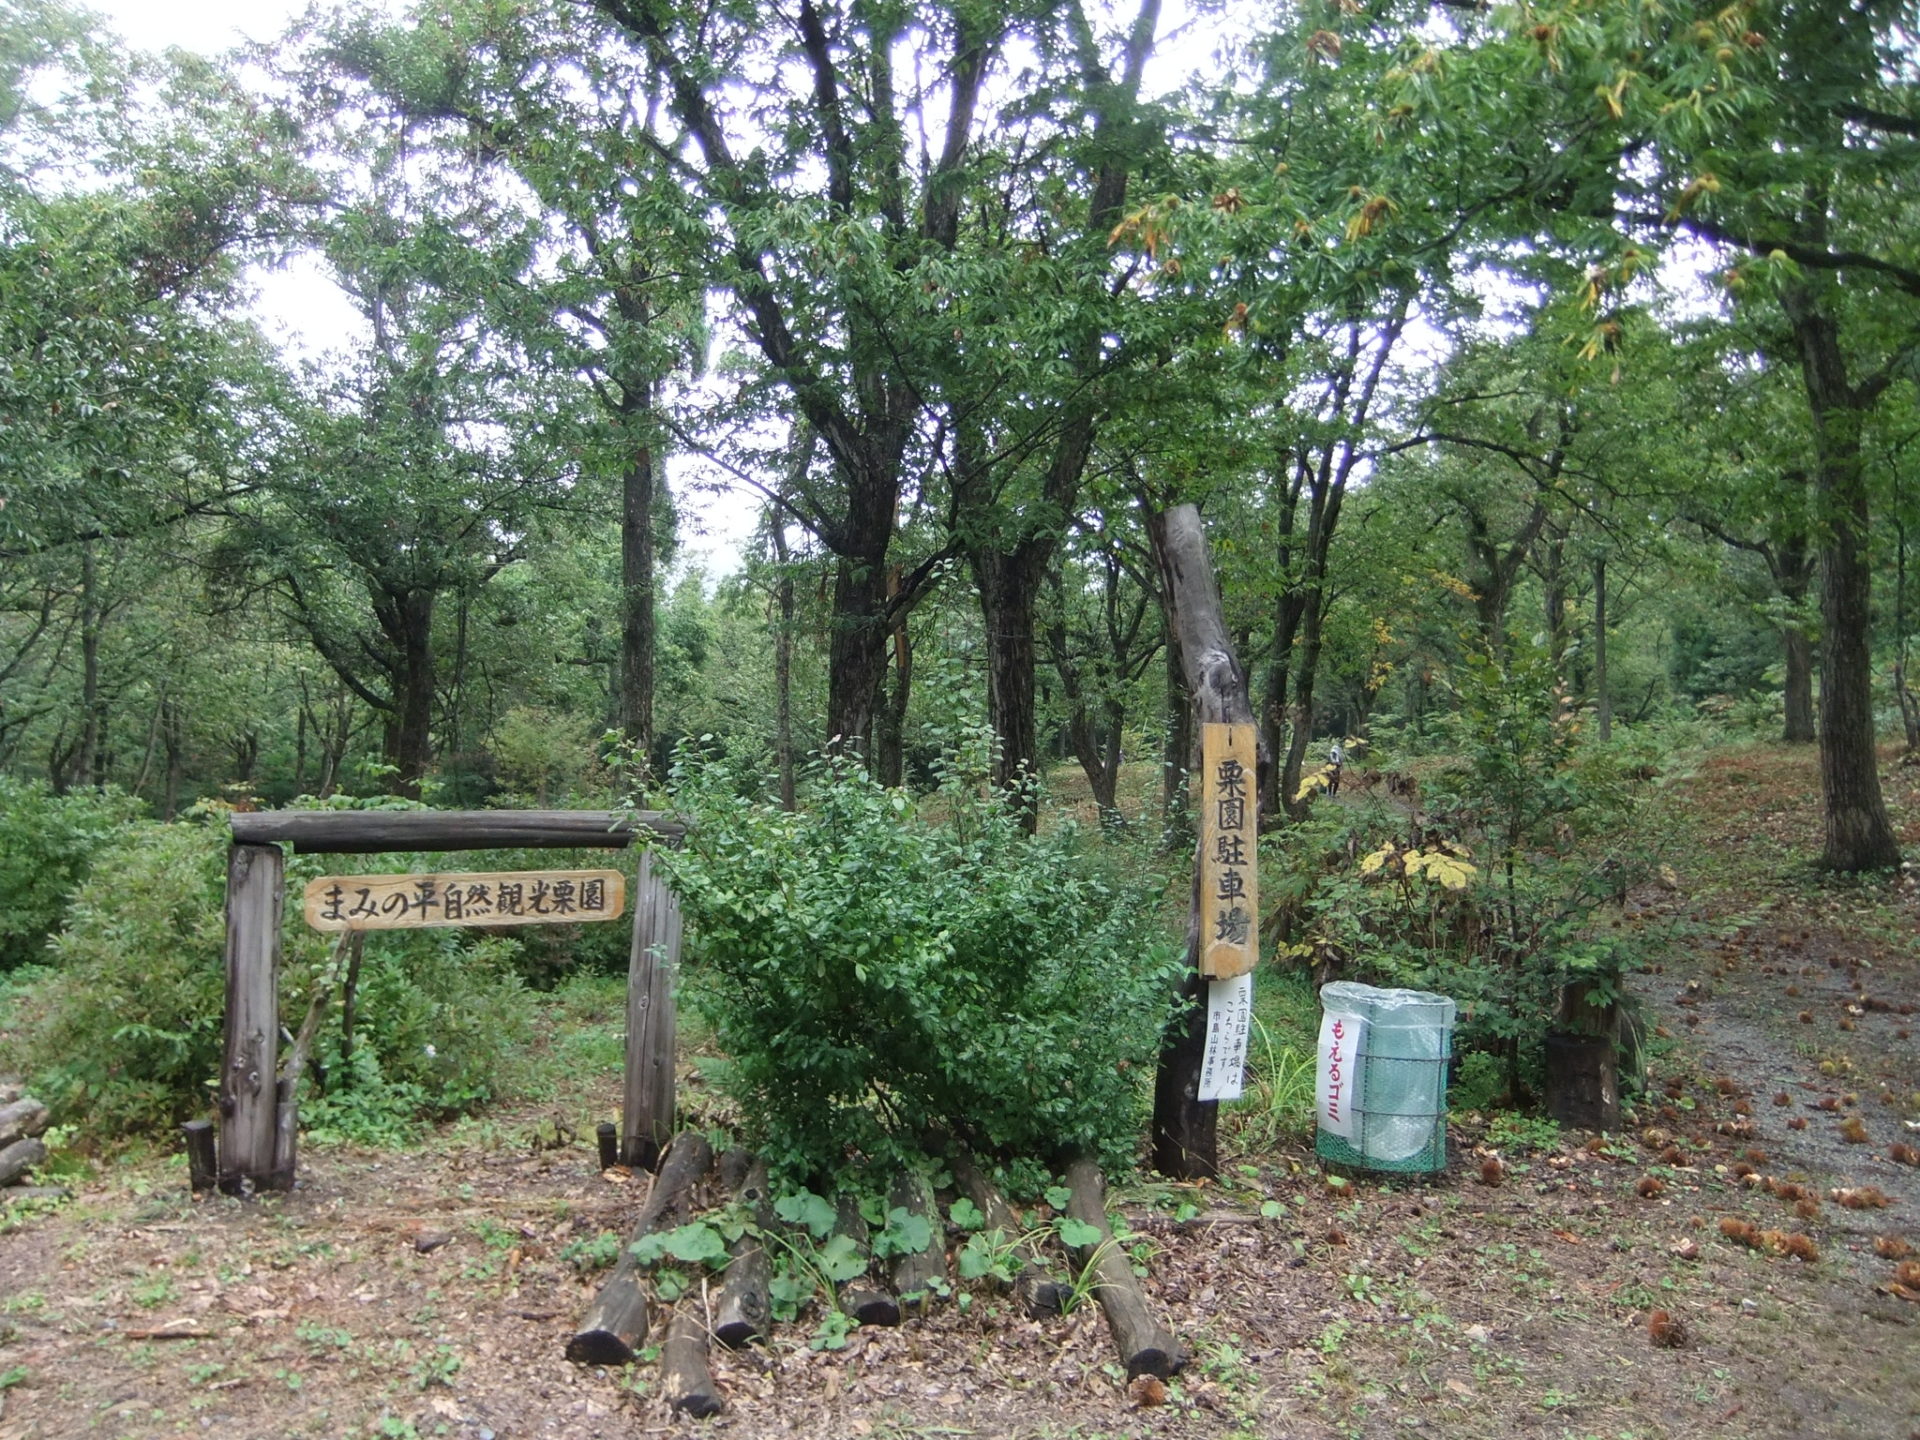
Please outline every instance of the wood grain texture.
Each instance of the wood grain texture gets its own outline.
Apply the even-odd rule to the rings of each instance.
[[[272,811],[237,813],[230,817],[235,843],[252,844],[288,843],[296,853],[378,853],[388,851],[445,851],[503,848],[621,848],[654,835],[676,840],[685,829],[678,817],[656,812],[530,810],[529,811]]]
[[[657,1162],[660,1148],[673,1132],[676,1106],[675,1079],[676,1004],[674,995],[683,931],[679,902],[654,869],[651,849],[641,853],[635,890],[633,933],[630,958],[622,1120],[621,1159],[631,1167],[651,1170]]]
[[[219,1188],[230,1194],[245,1194],[276,1187],[282,1178],[275,1173],[277,1110],[276,1066],[278,1049],[277,977],[281,952],[281,925],[284,896],[284,859],[278,845],[237,843],[230,847],[227,885],[225,1047],[220,1083]]]

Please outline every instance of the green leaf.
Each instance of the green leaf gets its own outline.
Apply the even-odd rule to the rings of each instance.
[[[822,1274],[830,1281],[836,1284],[847,1282],[865,1273],[868,1267],[866,1259],[852,1239],[845,1235],[835,1235],[818,1251],[817,1264]]]
[[[777,1198],[774,1208],[776,1215],[785,1222],[805,1228],[817,1239],[823,1239],[832,1231],[836,1216],[835,1208],[823,1198],[806,1189]]]
[[[1102,1233],[1099,1227],[1069,1216],[1062,1216],[1056,1223],[1058,1233],[1063,1244],[1074,1249],[1084,1249],[1098,1245],[1102,1239]]]
[[[674,1258],[688,1264],[713,1264],[726,1260],[727,1248],[725,1240],[712,1226],[700,1221],[678,1227],[665,1236],[665,1251]]]
[[[1056,1211],[1063,1212],[1067,1209],[1071,1199],[1071,1190],[1065,1186],[1056,1185],[1048,1187],[1044,1192],[1044,1199],[1049,1206]]]
[[[986,1218],[972,1200],[964,1196],[955,1201],[949,1210],[949,1217],[954,1224],[963,1230],[976,1231],[983,1229],[986,1223]]]
[[[931,1225],[927,1218],[913,1213],[904,1207],[897,1206],[888,1210],[885,1227],[873,1240],[874,1253],[885,1258],[922,1252],[929,1248],[932,1237]]]

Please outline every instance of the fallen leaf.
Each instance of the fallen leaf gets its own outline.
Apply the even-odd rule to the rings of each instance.
[[[1128,1393],[1133,1404],[1141,1408],[1157,1407],[1167,1402],[1168,1392],[1165,1383],[1158,1377],[1151,1374],[1142,1374],[1134,1378],[1129,1384]]]

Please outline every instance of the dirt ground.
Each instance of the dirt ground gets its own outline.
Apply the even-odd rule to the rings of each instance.
[[[1054,1322],[1028,1322],[991,1295],[896,1330],[859,1330],[843,1351],[810,1350],[805,1326],[784,1328],[771,1346],[713,1360],[726,1411],[707,1423],[672,1418],[650,1365],[615,1372],[570,1365],[561,1350],[595,1286],[565,1257],[568,1245],[627,1228],[645,1182],[597,1173],[591,1125],[615,1107],[615,1077],[600,1074],[561,1106],[492,1111],[406,1153],[335,1150],[305,1154],[297,1193],[253,1202],[189,1200],[179,1159],[103,1166],[69,1204],[0,1210],[0,1440],[175,1436],[604,1437],[708,1432],[724,1436],[1317,1437],[1920,1437],[1920,1285],[1903,1291],[1892,1253],[1920,1242],[1920,1170],[1890,1158],[1896,1144],[1920,1146],[1920,888],[1911,876],[1871,885],[1823,882],[1807,864],[1819,838],[1812,754],[1763,748],[1717,755],[1675,797],[1700,818],[1673,885],[1635,898],[1647,921],[1687,920],[1698,939],[1635,984],[1653,1032],[1653,1081],[1629,1128],[1614,1136],[1561,1135],[1540,1124],[1459,1117],[1448,1173],[1423,1183],[1329,1185],[1305,1140],[1229,1156],[1228,1178],[1211,1187],[1137,1186],[1116,1197],[1149,1268],[1148,1291],[1194,1358],[1162,1403],[1146,1405],[1125,1384],[1096,1306]],[[1909,848],[1920,852],[1920,770],[1887,767],[1889,797]]]

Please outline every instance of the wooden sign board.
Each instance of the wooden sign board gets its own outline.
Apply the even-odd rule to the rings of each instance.
[[[305,918],[310,927],[322,931],[469,926],[501,926],[613,920],[624,912],[626,881],[620,870],[610,870],[324,876],[311,881],[305,889]]]
[[[1257,730],[1252,724],[1207,723],[1202,726],[1201,840],[1200,861],[1200,974],[1210,979],[1230,979],[1253,971],[1258,953],[1257,845],[1258,839]]]

